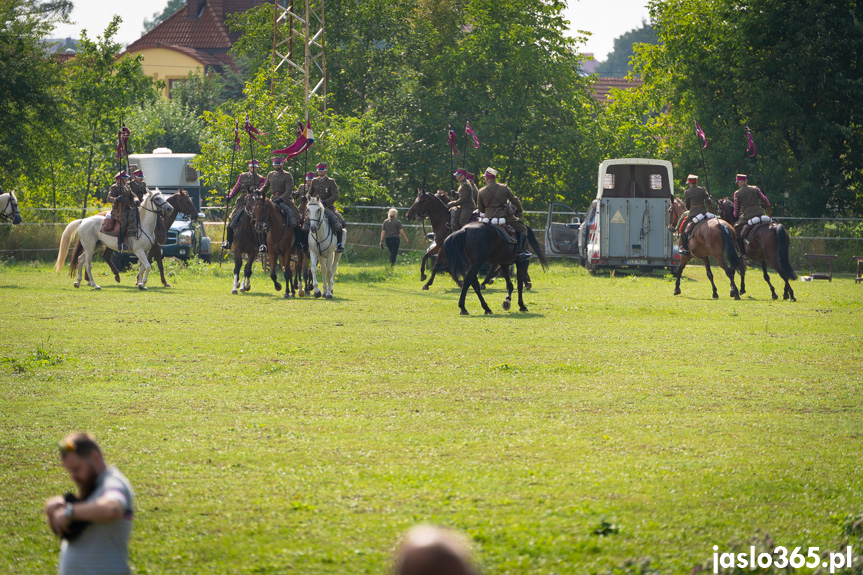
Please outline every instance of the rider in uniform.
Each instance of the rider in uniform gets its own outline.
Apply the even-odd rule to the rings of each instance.
[[[307,200],[308,193],[310,192],[312,179],[313,181],[315,177],[314,172],[307,172],[304,177],[305,183],[302,184],[291,194],[296,204],[301,198],[305,198]]]
[[[296,226],[299,218],[299,211],[293,201],[291,194],[293,191],[293,177],[290,173],[283,170],[283,159],[280,157],[274,157],[272,163],[275,169],[267,174],[265,182],[261,190],[264,195],[272,188],[272,199],[276,206],[286,219],[287,225],[292,228]]]
[[[475,208],[475,204],[473,200],[473,191],[467,178],[467,171],[460,167],[454,175],[459,183],[458,194],[458,199],[448,203],[446,207],[450,209],[451,217],[450,227],[452,231],[456,231],[468,223]]]
[[[508,224],[515,229],[517,242],[517,255],[520,261],[527,261],[532,255],[526,249],[526,243],[528,230],[526,225],[518,216],[522,214],[523,210],[520,200],[515,196],[507,185],[496,182],[497,171],[489,166],[484,173],[487,184],[478,192],[478,206],[479,212],[489,219],[500,218],[505,219]],[[511,203],[516,213],[511,213],[506,206],[507,202]]]
[[[128,183],[129,176],[126,172],[122,170],[115,175],[115,182],[109,189],[107,197],[109,201],[113,204],[112,211],[112,218],[119,220],[120,226],[117,251],[122,252],[125,248],[125,239],[130,227],[130,220],[135,219],[135,227],[137,227],[137,207],[138,201]]]
[[[329,223],[337,237],[337,252],[344,252],[343,235],[343,227],[347,224],[343,217],[336,209],[334,204],[339,198],[338,187],[335,181],[327,176],[326,173],[328,167],[326,163],[320,163],[316,166],[317,172],[317,177],[312,180],[310,188],[310,196],[319,198],[325,209],[325,213]]]
[[[703,218],[695,218],[700,215],[705,216],[709,213],[708,207],[708,203],[712,204],[713,199],[704,187],[698,186],[698,175],[690,174],[687,179],[689,187],[684,194],[684,203],[687,211],[682,214],[680,220],[679,229],[680,246],[679,250],[680,254],[686,255],[690,253],[689,248],[689,237],[695,224]]]
[[[475,205],[477,204],[478,200],[478,189],[476,183],[476,175],[469,172],[466,173],[467,180],[472,190],[472,198]]]
[[[143,197],[149,192],[148,186],[144,180],[144,173],[141,169],[137,169],[137,165],[133,164],[129,167],[135,169],[132,174],[133,178],[129,186],[139,201],[143,201]],[[167,233],[162,216],[157,218],[155,231],[156,237],[156,241],[160,244],[164,245],[167,240]]]
[[[230,249],[232,244],[235,230],[239,226],[244,213],[245,205],[248,195],[256,192],[264,180],[257,172],[259,165],[257,160],[253,159],[248,162],[249,171],[240,174],[236,183],[232,190],[226,197],[226,204],[229,204],[231,199],[238,193],[240,194],[230,215],[230,224],[227,233],[227,241],[222,244],[222,248],[226,250]]]
[[[765,211],[761,205],[762,201],[769,211],[771,206],[768,199],[758,187],[747,185],[747,176],[743,174],[737,174],[736,179],[738,190],[734,192],[734,217],[738,219],[735,225],[735,229],[738,233],[738,240],[741,250],[745,255],[745,241],[750,231],[755,224],[764,221]]]

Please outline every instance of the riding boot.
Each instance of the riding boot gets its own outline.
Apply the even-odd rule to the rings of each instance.
[[[517,241],[517,245],[516,250],[519,261],[525,261],[529,260],[533,256],[530,252],[526,250],[526,246],[527,236],[526,234],[517,233],[516,236]]]
[[[689,245],[688,236],[685,231],[680,233],[680,242],[679,253],[682,255],[687,255],[690,253],[689,249]]]
[[[234,227],[229,226],[227,230],[227,237],[226,241],[222,243],[222,247],[225,251],[231,249],[232,244],[234,235]]]
[[[343,242],[343,237],[344,231],[343,229],[339,229],[337,233],[337,246],[336,251],[340,253],[344,252],[345,248]]]
[[[128,222],[126,218],[122,218],[120,228],[118,236],[118,252],[123,252],[126,248],[124,240],[125,240],[128,229]]]

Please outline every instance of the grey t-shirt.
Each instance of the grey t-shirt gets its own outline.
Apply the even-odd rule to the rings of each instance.
[[[132,573],[128,564],[128,547],[134,510],[133,503],[134,494],[126,477],[115,468],[111,467],[98,477],[96,489],[85,501],[92,502],[104,496],[115,499],[120,502],[124,510],[124,516],[116,521],[101,523],[91,523],[73,543],[69,543],[64,539],[60,546],[59,575],[123,575]]]

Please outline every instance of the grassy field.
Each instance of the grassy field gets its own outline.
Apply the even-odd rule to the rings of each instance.
[[[456,286],[441,276],[429,293],[421,290],[416,254],[391,269],[382,263],[347,263],[340,268],[334,300],[280,300],[257,265],[250,295],[230,296],[230,266],[172,267],[171,289],[162,288],[153,274],[146,294],[134,289],[132,272],[115,285],[103,263],[95,267],[102,292],[73,288],[67,273],[57,277],[47,264],[1,264],[0,459],[0,573],[49,573],[56,570],[58,547],[40,515],[45,498],[73,488],[55,453],[58,439],[73,430],[90,430],[137,491],[137,513],[130,551],[136,573],[385,573],[398,535],[417,522],[449,525],[469,533],[487,574],[641,572],[627,561],[647,557],[660,573],[685,573],[721,549],[765,531],[780,545],[830,547],[838,541],[848,517],[863,513],[861,354],[863,287],[848,279],[794,284],[798,302],[773,302],[759,273],[751,272],[743,301],[728,299],[727,281],[717,281],[722,299],[712,300],[703,268],[688,268],[681,297],[673,297],[671,276],[592,276],[572,265],[556,262],[548,273],[533,270],[534,288],[526,297],[529,313],[503,312],[501,282],[486,292],[496,315],[484,317],[474,295],[468,298],[469,317],[458,316]]]

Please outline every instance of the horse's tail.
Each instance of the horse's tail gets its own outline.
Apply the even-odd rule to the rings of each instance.
[[[465,229],[461,229],[449,235],[443,243],[443,250],[449,264],[449,270],[452,277],[457,283],[465,275],[470,267],[470,263],[465,254],[465,249],[467,233]]]
[[[64,266],[72,238],[83,221],[82,219],[78,219],[69,223],[65,229],[61,237],[61,242],[59,247],[57,260],[54,269],[58,275]]]
[[[81,241],[79,237],[72,254],[70,261],[70,277],[75,277],[78,265],[78,260],[83,252],[83,246]]]
[[[543,270],[547,270],[549,265],[548,259],[542,247],[538,242],[532,229],[528,226],[528,240],[537,257],[538,258]]]
[[[742,263],[742,259],[738,254],[728,226],[720,223],[720,226],[723,236],[725,251],[725,255],[732,269],[739,270]]]
[[[798,277],[790,263],[789,255],[790,237],[786,229],[782,225],[777,223],[775,229],[777,239],[779,263],[780,267],[783,271],[788,280],[796,280]]]

